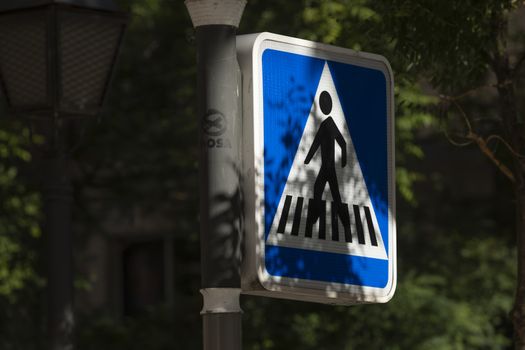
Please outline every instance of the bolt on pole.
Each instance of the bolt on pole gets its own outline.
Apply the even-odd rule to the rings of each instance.
[[[238,350],[242,349],[241,324],[241,312],[239,300],[241,290],[240,273],[241,251],[242,196],[240,187],[241,143],[242,118],[241,113],[241,77],[236,55],[236,30],[240,22],[246,1],[242,0],[186,0],[185,3],[196,31],[198,91],[198,114],[200,129],[199,145],[200,149],[200,197],[201,281],[204,304],[201,314],[203,318],[203,341],[205,350]]]

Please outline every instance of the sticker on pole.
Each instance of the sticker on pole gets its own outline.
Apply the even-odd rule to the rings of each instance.
[[[245,224],[245,250],[242,281],[244,293],[310,301],[339,304],[388,301],[394,293],[396,281],[393,115],[393,79],[388,63],[383,57],[268,33],[238,36],[238,55],[243,77],[244,160]]]

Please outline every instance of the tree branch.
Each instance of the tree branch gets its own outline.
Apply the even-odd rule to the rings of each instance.
[[[510,181],[515,182],[515,177],[512,171],[498,159],[492,150],[488,147],[488,143],[492,140],[498,140],[504,144],[515,157],[525,157],[519,154],[501,137],[497,135],[492,135],[485,139],[473,131],[470,121],[464,110],[454,98],[445,99],[451,102],[457,109],[464,120],[467,130],[466,134],[464,138],[470,141],[461,143],[452,140],[445,127],[444,130],[445,136],[452,145],[459,146],[466,146],[474,142],[478,145],[479,148],[496,166]]]
[[[498,159],[495,155],[490,149],[487,144],[487,141],[478,135],[474,133],[470,132],[467,137],[475,142],[483,153],[490,159],[507,178],[514,183],[515,179],[514,175],[510,169]]]
[[[460,100],[469,95],[481,89],[486,88],[495,88],[504,87],[504,86],[513,84],[512,80],[507,80],[501,83],[491,84],[487,84],[481,85],[465,91],[459,94],[454,96],[444,95],[443,94],[439,95],[439,98],[446,101],[453,102]],[[525,56],[525,51],[524,54]]]
[[[449,134],[445,127],[443,130],[446,138],[452,145],[459,147],[464,147],[469,145],[473,143],[473,140],[469,139],[469,141],[465,142],[459,142],[452,139]]]
[[[493,139],[495,139],[503,143],[507,148],[515,157],[520,158],[525,158],[525,156],[520,154],[514,150],[510,144],[500,136],[498,135],[491,135],[487,137],[485,141],[487,144]]]

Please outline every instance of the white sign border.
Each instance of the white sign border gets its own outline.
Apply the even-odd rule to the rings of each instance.
[[[391,299],[395,291],[397,280],[396,234],[395,213],[394,132],[393,73],[387,60],[381,56],[290,37],[265,32],[258,34],[253,44],[251,61],[252,65],[252,83],[253,133],[254,175],[256,254],[255,267],[259,281],[263,287],[269,291],[277,292],[276,297],[336,304],[373,303],[384,303]],[[388,86],[387,95],[387,142],[389,146],[388,155],[388,199],[390,211],[388,215],[389,235],[388,239],[389,243],[388,253],[389,259],[389,279],[387,285],[383,288],[379,288],[273,276],[268,273],[265,268],[264,179],[264,121],[262,75],[262,57],[265,49],[273,49],[281,51],[379,70],[384,74]],[[263,292],[252,291],[248,294],[268,295]]]

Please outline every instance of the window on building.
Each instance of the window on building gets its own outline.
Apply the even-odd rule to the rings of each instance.
[[[162,304],[166,300],[165,261],[165,256],[164,240],[153,240],[155,241],[134,242],[127,245],[123,251],[122,257],[123,279],[123,311],[126,316],[134,316],[143,312],[149,308]]]

